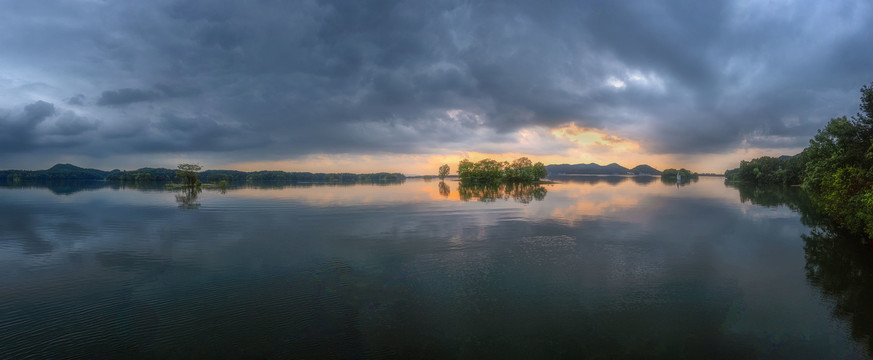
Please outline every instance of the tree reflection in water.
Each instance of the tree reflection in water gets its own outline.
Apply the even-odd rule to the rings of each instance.
[[[506,200],[511,199],[521,203],[529,203],[534,200],[541,201],[545,198],[547,191],[546,187],[536,184],[510,183],[500,184],[469,184],[459,183],[458,188],[459,198],[464,201],[477,200],[483,202],[492,202],[498,199],[502,199]]]
[[[662,184],[670,186],[674,186],[678,187],[682,186],[686,186],[693,183],[697,183],[699,180],[699,178],[681,178],[683,179],[677,181],[675,178],[661,178],[661,180]]]
[[[834,303],[833,315],[849,324],[852,336],[854,340],[865,345],[869,356],[873,358],[873,296],[873,258],[869,249],[860,245],[856,238],[837,233],[826,227],[813,228],[809,234],[802,235],[806,257],[806,275],[811,284],[819,288],[825,297]]]
[[[440,181],[438,185],[440,195],[447,198],[450,194],[451,192],[450,188],[444,181]]]
[[[187,187],[185,188],[181,188],[178,194],[175,195],[176,202],[179,204],[179,208],[186,209],[198,209],[201,205],[197,200],[198,196],[202,191],[202,189],[198,187]]]
[[[800,236],[804,242],[806,276],[809,283],[820,290],[824,296],[834,304],[832,316],[849,324],[853,339],[866,347],[869,356],[873,358],[873,288],[873,253],[868,245],[864,245],[863,236],[854,235],[837,228],[830,220],[819,212],[814,204],[802,189],[776,186],[769,187],[742,185],[728,185],[738,188],[742,202],[748,201],[754,204],[769,207],[784,205],[801,214],[802,223],[811,228],[810,233]]]

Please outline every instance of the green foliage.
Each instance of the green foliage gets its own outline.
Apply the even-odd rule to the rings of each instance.
[[[441,166],[440,166],[438,175],[441,181],[445,179],[448,175],[450,173],[450,169],[449,165],[445,164]]]
[[[221,181],[225,181],[228,183],[236,183],[240,184],[245,183],[246,179],[247,173],[241,171],[227,170],[206,170],[208,171],[203,171],[198,174],[201,179],[206,179],[206,182],[213,184],[221,183]]]
[[[683,168],[678,170],[671,168],[663,171],[661,175],[662,180],[677,181],[675,180],[679,179],[684,182],[689,180],[696,179],[700,176],[697,173]]]
[[[114,170],[105,177],[107,181],[113,182],[148,185],[151,184],[171,182],[175,178],[176,174],[175,170],[166,169],[142,168],[134,171],[126,171]]]
[[[201,166],[196,164],[188,164],[184,163],[178,165],[178,169],[176,173],[177,177],[182,179],[185,186],[197,186],[201,185],[196,172],[201,170]]]
[[[155,177],[152,173],[146,172],[140,172],[135,175],[135,181],[138,183],[152,183],[155,181]]]
[[[765,156],[748,161],[741,161],[739,168],[729,170],[725,171],[726,180],[754,184],[770,184],[793,185],[800,184],[806,161],[806,155],[802,153],[792,157],[784,157],[776,158]]]
[[[803,153],[807,160],[803,181],[803,185],[823,208],[825,212],[840,224],[849,229],[864,233],[868,238],[873,237],[873,86],[863,86],[860,109],[864,112],[850,118],[842,117],[831,119],[824,129],[819,130]]]
[[[504,162],[500,162],[490,159],[484,159],[474,163],[466,159],[462,160],[458,166],[458,174],[461,181],[467,183],[496,183],[505,182],[514,183],[535,182],[547,176],[547,172],[544,165],[538,161],[535,165],[526,156],[513,161],[512,163]]]
[[[863,234],[868,238],[873,237],[873,84],[861,88],[861,112],[850,118],[844,116],[831,119],[810,141],[810,145],[798,155],[785,160],[768,157],[763,157],[747,161],[742,161],[739,168],[726,171],[726,180],[757,184],[802,184],[812,198],[830,218],[844,229],[859,234]]]
[[[515,160],[504,169],[504,173],[506,180],[516,182],[524,182],[533,181],[533,164],[527,157],[522,157]]]

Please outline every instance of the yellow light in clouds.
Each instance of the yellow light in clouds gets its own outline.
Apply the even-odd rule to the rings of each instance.
[[[552,134],[557,138],[567,140],[584,148],[595,150],[599,148],[601,151],[624,152],[636,151],[640,149],[640,145],[633,141],[593,130],[578,127],[574,123],[566,126],[552,130]]]

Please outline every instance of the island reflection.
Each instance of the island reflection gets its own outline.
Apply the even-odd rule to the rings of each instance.
[[[505,200],[512,199],[520,203],[529,203],[534,200],[542,201],[548,192],[545,187],[537,184],[511,183],[491,184],[469,184],[459,183],[457,188],[460,200],[465,201],[477,200],[483,202],[492,202],[501,199]]]

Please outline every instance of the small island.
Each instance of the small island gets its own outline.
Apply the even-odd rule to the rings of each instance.
[[[541,162],[533,163],[527,157],[522,157],[515,160],[511,163],[505,161],[501,162],[487,158],[474,163],[466,159],[460,161],[457,172],[459,179],[462,183],[488,184],[511,183],[534,183],[547,176],[547,172],[545,167]]]
[[[667,181],[686,182],[698,179],[699,175],[695,172],[682,168],[678,170],[671,168],[663,171],[661,175],[662,180]]]

